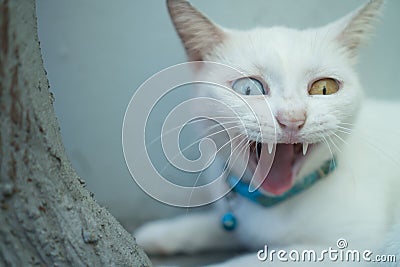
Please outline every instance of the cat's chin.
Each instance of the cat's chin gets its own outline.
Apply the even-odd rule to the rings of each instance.
[[[310,152],[316,144],[311,144],[307,150],[308,145],[303,145],[302,143],[294,144],[289,144],[279,143],[275,145],[275,153],[271,154],[265,151],[271,150],[271,147],[267,150],[268,144],[258,143],[255,142],[251,144],[254,149],[251,149],[255,163],[253,167],[258,166],[257,168],[253,168],[254,175],[258,181],[262,181],[259,188],[264,194],[269,195],[278,196],[283,194],[292,188],[296,177]],[[269,165],[267,170],[264,165]],[[307,147],[304,151],[302,147]]]

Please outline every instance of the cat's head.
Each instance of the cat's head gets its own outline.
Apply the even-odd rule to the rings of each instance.
[[[213,93],[222,100],[238,103],[231,103],[241,117],[246,117],[245,124],[246,138],[250,140],[249,145],[253,154],[252,159],[256,164],[259,159],[256,151],[273,144],[275,151],[275,160],[265,182],[261,185],[263,190],[274,195],[282,194],[290,188],[296,179],[300,179],[308,172],[316,168],[334,152],[340,146],[355,118],[361,102],[362,92],[354,67],[359,46],[369,34],[383,0],[372,0],[352,13],[334,22],[320,28],[299,30],[282,27],[258,28],[248,31],[228,30],[215,24],[184,0],[167,0],[168,8],[175,27],[185,47],[190,61],[211,61],[225,64],[237,69],[244,74],[233,78],[221,77],[221,84],[231,87],[233,91],[242,95],[256,112],[268,102],[272,115],[272,120],[263,124],[259,130],[257,118],[251,119],[247,110],[239,107],[244,105],[239,99],[229,98],[223,90]],[[270,114],[256,114],[261,119]],[[309,151],[303,156],[307,149],[310,144]],[[232,114],[221,114],[228,117]],[[214,114],[219,112],[212,110]]]

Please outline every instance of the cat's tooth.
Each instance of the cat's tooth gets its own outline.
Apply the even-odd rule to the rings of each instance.
[[[269,154],[271,154],[273,149],[274,144],[272,143],[268,143],[268,150]]]
[[[308,147],[308,143],[304,142],[303,145],[303,155],[306,155]]]

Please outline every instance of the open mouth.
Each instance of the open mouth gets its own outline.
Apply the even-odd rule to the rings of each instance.
[[[313,145],[309,145],[305,143],[288,144],[282,143],[275,144],[275,154],[273,159],[270,157],[273,157],[272,151],[273,147],[271,144],[258,143],[253,140],[250,144],[250,152],[255,162],[253,172],[255,171],[255,166],[265,164],[265,159],[273,160],[269,171],[265,172],[255,172],[254,174],[258,180],[262,181],[259,188],[267,194],[274,195],[281,195],[288,191],[293,185],[296,176],[300,170],[307,155],[307,151],[309,151]]]

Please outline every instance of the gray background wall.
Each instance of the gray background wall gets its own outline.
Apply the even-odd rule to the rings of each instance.
[[[56,98],[55,106],[67,152],[78,173],[87,181],[88,187],[95,195],[99,202],[108,207],[112,213],[131,226],[152,218],[171,215],[182,211],[176,208],[166,207],[147,196],[137,187],[126,168],[122,152],[121,139],[121,130],[124,111],[135,89],[150,76],[166,67],[185,61],[185,55],[168,17],[164,1],[126,0],[111,1],[103,0],[37,0],[39,32],[44,60],[51,86]],[[253,0],[249,1],[229,0],[192,0],[193,4],[223,26],[244,29],[256,26],[283,25],[300,28],[322,25],[345,14],[366,1],[364,0],[341,1],[315,0]],[[400,36],[399,31],[400,19],[398,15],[400,8],[400,1],[388,0],[382,22],[378,27],[375,37],[362,49],[360,62],[358,68],[369,97],[400,98],[398,80],[400,76],[399,59]]]

